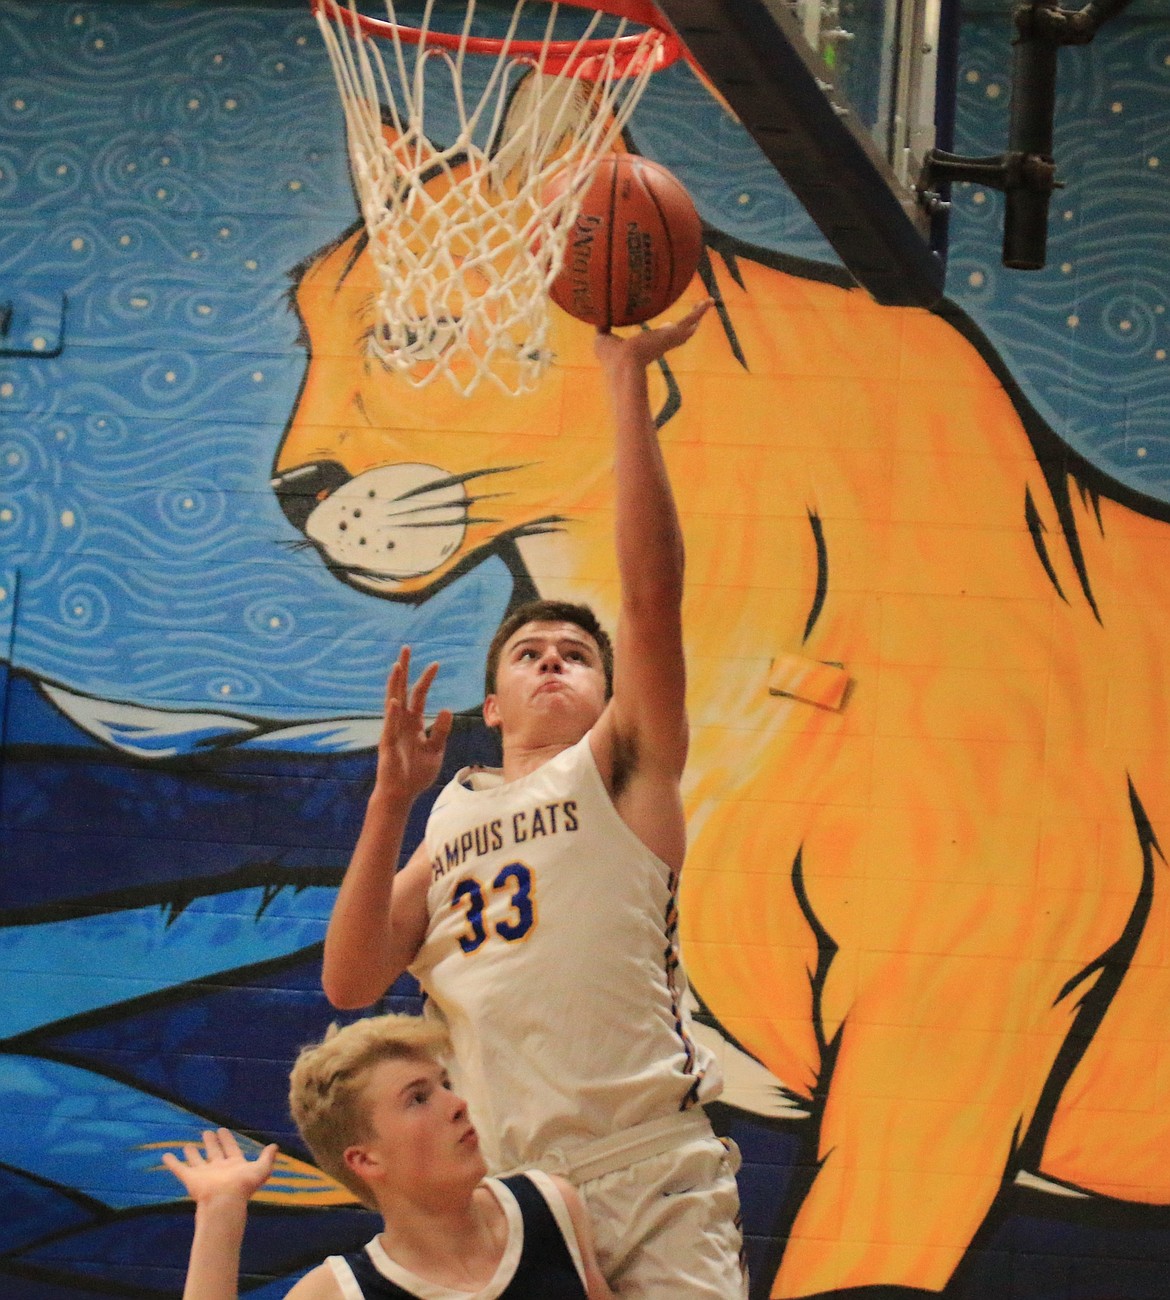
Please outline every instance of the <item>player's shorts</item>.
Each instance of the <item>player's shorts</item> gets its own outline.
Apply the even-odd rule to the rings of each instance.
[[[590,1158],[572,1160],[561,1172],[577,1186],[593,1224],[600,1267],[611,1287],[622,1300],[743,1300],[747,1295],[747,1273],[744,1265],[736,1174],[740,1161],[735,1144],[715,1137],[704,1114],[697,1110],[630,1131],[625,1148],[606,1143],[608,1150],[591,1149]],[[614,1167],[624,1154],[628,1161]]]

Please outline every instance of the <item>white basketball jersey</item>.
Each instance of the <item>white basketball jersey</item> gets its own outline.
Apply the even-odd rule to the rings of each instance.
[[[639,1124],[675,1114],[718,1094],[721,1084],[716,1061],[693,1040],[683,1003],[686,986],[678,958],[676,876],[621,820],[599,775],[587,736],[533,772],[506,785],[499,771],[465,769],[441,792],[428,821],[425,843],[432,867],[427,935],[412,970],[449,1027],[455,1051],[454,1086],[469,1102],[486,1158],[494,1171],[539,1164]]]

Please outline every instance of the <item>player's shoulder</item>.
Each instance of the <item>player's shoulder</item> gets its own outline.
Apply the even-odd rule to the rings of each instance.
[[[567,1205],[579,1203],[580,1198],[575,1187],[567,1179],[560,1175],[549,1173],[544,1175],[547,1180],[556,1190]]]
[[[500,1180],[507,1186],[514,1188],[516,1183],[522,1181],[531,1185],[542,1200],[556,1211],[561,1205],[572,1215],[582,1207],[581,1199],[575,1187],[562,1176],[533,1168]]]
[[[331,1266],[327,1263],[322,1263],[313,1269],[295,1284],[286,1296],[286,1300],[344,1300],[344,1295]]]

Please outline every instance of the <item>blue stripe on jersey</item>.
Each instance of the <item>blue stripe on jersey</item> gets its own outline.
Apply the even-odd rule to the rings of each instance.
[[[681,1000],[677,977],[680,961],[678,934],[679,915],[677,894],[679,883],[679,872],[671,872],[668,899],[664,917],[664,928],[667,944],[664,954],[664,973],[669,993],[675,1031],[682,1045],[684,1053],[683,1073],[692,1076],[692,1083],[680,1105],[680,1111],[688,1110],[698,1102],[700,1086],[704,1072],[696,1069],[696,1054],[694,1045],[683,1023]]]

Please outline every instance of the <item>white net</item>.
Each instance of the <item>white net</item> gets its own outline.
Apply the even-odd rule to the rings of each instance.
[[[381,35],[364,32],[356,10],[322,0],[316,11],[345,110],[350,162],[377,280],[376,323],[368,338],[371,353],[417,388],[443,377],[467,396],[486,378],[510,395],[532,390],[550,361],[548,285],[560,270],[567,241],[595,161],[614,147],[661,55],[664,33],[595,12],[583,17],[570,41],[557,37],[558,5],[517,0],[503,35],[485,44],[471,35],[477,0],[468,0],[460,29],[439,34],[431,29],[436,0],[425,2],[415,42],[403,39],[393,0],[385,0],[389,22],[377,24]],[[425,118],[429,99],[432,120],[440,109],[450,138],[440,144],[431,138]],[[525,9],[541,11],[538,39],[519,38]],[[553,197],[544,192],[552,176],[564,172]]]

